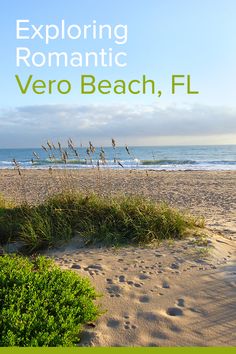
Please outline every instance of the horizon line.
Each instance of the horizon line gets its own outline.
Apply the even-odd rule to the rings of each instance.
[[[183,144],[169,145],[171,144],[161,145],[130,145],[126,144],[122,145],[117,145],[116,148],[122,148],[126,146],[133,148],[148,147],[173,147],[196,147],[200,146],[204,147],[217,146],[236,146],[236,142],[235,144],[230,143],[232,144]],[[24,149],[41,149],[42,147],[41,144],[40,146],[28,147],[0,147],[0,150],[5,150]],[[102,146],[104,148],[112,148],[112,145],[100,145],[102,144],[95,145],[94,143],[95,148],[98,148]],[[89,144],[80,146],[75,145],[76,148],[87,148]],[[66,146],[62,145],[62,148],[68,148],[67,144]],[[48,144],[43,143],[42,145],[46,145]]]

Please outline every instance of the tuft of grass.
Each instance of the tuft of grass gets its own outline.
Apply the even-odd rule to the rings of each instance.
[[[97,294],[88,279],[79,277],[77,274],[71,271],[62,271],[49,260],[44,257],[40,257],[30,260],[24,257],[4,255],[0,259],[0,346],[71,346],[76,344],[79,340],[78,336],[83,324],[93,321],[99,316],[99,308],[93,304]]]
[[[13,233],[14,235],[17,228],[17,223],[16,212],[17,208],[15,208],[13,203],[5,200],[0,193],[0,245],[2,245],[11,240],[11,238],[14,238]]]
[[[132,196],[126,197],[122,196],[110,197],[102,197],[94,194],[86,195],[71,193],[64,193],[52,197],[41,204],[36,206],[25,205],[20,208],[8,209],[7,216],[14,214],[14,224],[7,227],[14,229],[15,237],[22,240],[30,252],[46,247],[50,247],[69,240],[77,233],[84,239],[85,244],[99,243],[103,245],[112,246],[117,246],[131,244],[148,244],[166,239],[180,239],[186,236],[187,232],[192,229],[203,227],[203,221],[184,214],[177,210],[170,207],[166,204],[158,204],[150,200]]]
[[[65,213],[55,208],[47,202],[39,206],[25,206],[23,210],[19,214],[21,215],[19,220],[17,236],[22,241],[30,252],[41,249],[54,246],[67,241],[71,239],[73,235],[73,226],[71,223],[71,215]]]

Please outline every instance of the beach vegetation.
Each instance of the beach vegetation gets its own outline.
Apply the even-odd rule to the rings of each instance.
[[[79,341],[79,334],[84,324],[96,320],[100,313],[99,307],[94,304],[97,294],[87,278],[82,278],[72,271],[66,270],[62,270],[53,263],[53,261],[43,257],[28,258],[20,256],[15,256],[5,255],[0,257],[0,341],[0,347],[17,346],[23,347],[48,346],[71,346],[76,345]]]
[[[24,204],[20,206],[6,208],[1,214],[1,223],[0,232],[1,240],[4,241],[9,237],[9,241],[21,240],[25,246],[25,250],[32,252],[61,244],[68,241],[74,236],[79,235],[85,245],[121,246],[122,245],[147,245],[154,242],[159,242],[163,240],[175,240],[184,238],[193,230],[203,227],[202,219],[196,218],[179,211],[171,207],[164,203],[157,203],[146,198],[120,195],[103,197],[93,193],[87,194],[72,192],[66,192],[50,197],[43,202],[37,205]]]

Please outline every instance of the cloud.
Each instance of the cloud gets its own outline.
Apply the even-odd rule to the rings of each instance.
[[[127,139],[131,140],[133,144],[140,139],[148,144],[149,139],[156,137],[157,139],[163,137],[186,137],[236,134],[236,109],[224,107],[213,107],[202,105],[196,105],[181,107],[172,107],[160,108],[157,104],[149,105],[124,105],[47,105],[23,106],[12,109],[2,109],[0,112],[0,142],[2,147],[7,146],[35,146],[39,145],[48,138],[55,139],[66,139],[71,136],[77,141],[81,141],[85,142],[90,139],[99,144],[104,142],[112,137],[123,140]]]

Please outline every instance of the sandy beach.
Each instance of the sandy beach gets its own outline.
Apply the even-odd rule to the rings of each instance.
[[[63,171],[23,170],[20,177],[15,170],[0,170],[0,191],[5,198],[19,202],[26,201],[32,203],[41,202],[46,196],[67,189],[90,191],[96,191],[102,194],[112,194],[117,193],[136,194],[148,197],[156,201],[166,201],[171,205],[196,215],[203,215],[206,221],[206,240],[204,245],[195,242],[194,238],[173,242],[166,242],[155,248],[132,247],[120,248],[79,248],[76,237],[67,245],[45,252],[49,256],[54,258],[57,264],[64,269],[72,269],[80,275],[88,276],[98,292],[103,296],[97,300],[105,312],[96,323],[86,327],[82,335],[80,345],[89,346],[236,346],[235,328],[236,324],[236,190],[236,172],[204,171],[167,172],[163,171],[99,171],[95,170]]]

